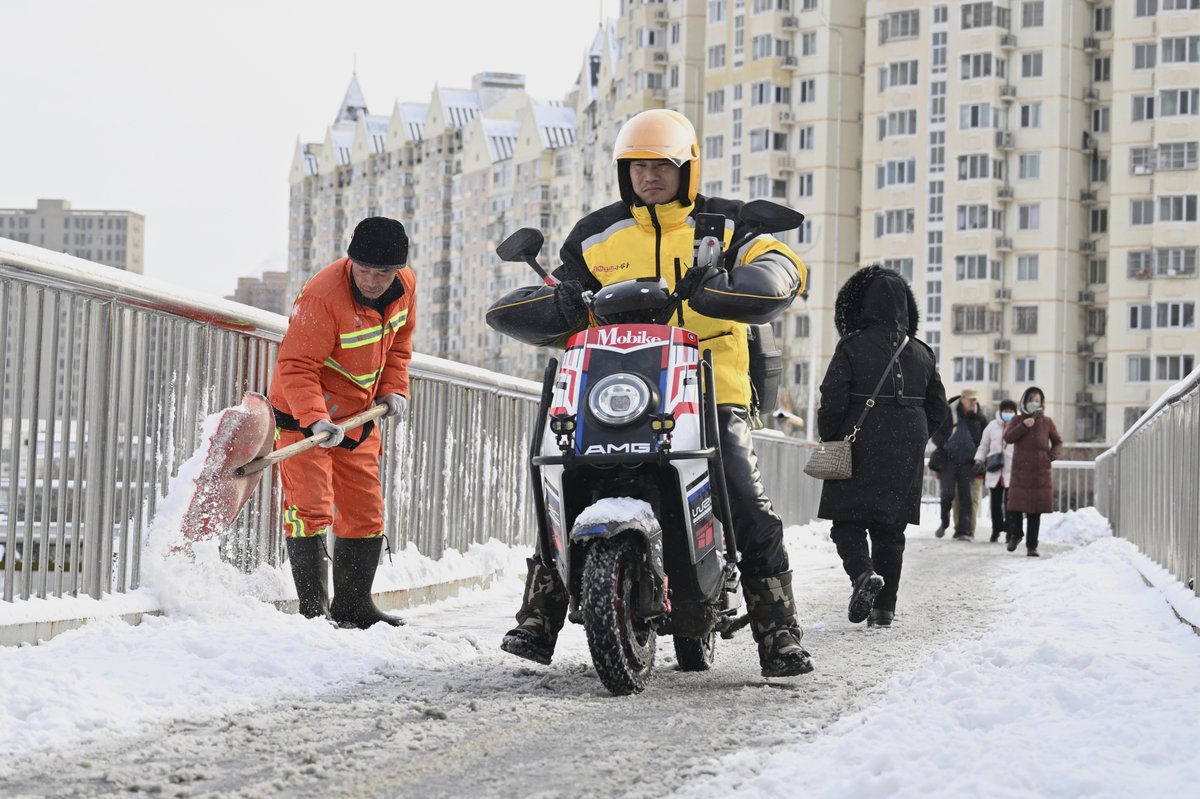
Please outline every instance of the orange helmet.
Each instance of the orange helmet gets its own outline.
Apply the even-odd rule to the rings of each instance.
[[[621,197],[629,204],[636,200],[629,177],[629,161],[643,159],[666,159],[681,168],[679,201],[685,205],[693,203],[698,192],[700,177],[698,140],[693,125],[683,114],[667,109],[652,109],[636,114],[623,125],[617,136],[614,146],[614,161],[617,166]]]

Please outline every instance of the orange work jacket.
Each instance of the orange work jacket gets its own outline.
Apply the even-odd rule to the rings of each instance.
[[[412,341],[415,324],[416,278],[408,266],[396,270],[402,289],[388,304],[382,314],[356,300],[351,283],[351,260],[345,257],[324,268],[307,282],[294,303],[289,325],[279,349],[269,394],[271,405],[295,418],[305,428],[322,419],[340,420],[368,409],[376,397],[394,392],[409,397],[408,366],[412,356]]]

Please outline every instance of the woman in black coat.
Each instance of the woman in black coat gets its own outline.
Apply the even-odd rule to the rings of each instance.
[[[915,337],[919,318],[915,298],[905,280],[894,271],[870,265],[851,276],[839,291],[835,306],[835,322],[840,338],[821,386],[821,401],[817,416],[821,441],[839,440],[851,433],[894,352],[907,335],[909,341],[894,364],[853,445],[853,476],[845,480],[824,481],[818,516],[833,521],[831,535],[853,587],[848,616],[855,624],[869,617],[871,626],[889,626],[894,614],[908,523],[919,523],[924,449],[932,431],[938,429],[949,410],[932,349]]]

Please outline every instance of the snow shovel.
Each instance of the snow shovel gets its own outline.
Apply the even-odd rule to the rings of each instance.
[[[195,492],[181,526],[184,537],[190,541],[206,540],[222,533],[232,524],[257,486],[264,470],[274,464],[319,445],[330,437],[328,432],[312,436],[273,452],[275,423],[273,411],[266,397],[254,392],[246,392],[240,405],[224,410],[217,424],[204,465],[195,479]],[[387,413],[387,405],[377,405],[340,423],[347,432]]]

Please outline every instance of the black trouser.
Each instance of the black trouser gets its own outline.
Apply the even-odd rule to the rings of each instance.
[[[970,520],[975,508],[974,462],[960,463],[950,460],[941,473],[940,486],[941,512],[941,521],[944,526],[949,527],[951,506],[957,492],[959,500],[958,515],[955,525],[955,533],[971,533]]]
[[[783,542],[783,523],[774,510],[762,484],[753,445],[747,410],[738,406],[718,406],[718,425],[731,513],[739,555],[739,566],[744,577],[768,577],[789,571],[789,561]],[[539,539],[537,555],[544,564],[553,564],[553,556],[543,552]]]
[[[1036,549],[1038,545],[1041,513],[1026,512],[1009,510],[1008,514],[1010,535],[1019,538],[1022,534],[1024,518],[1028,517],[1028,522],[1025,537],[1027,549]]]
[[[843,562],[843,568],[852,581],[865,571],[872,570],[884,578],[885,585],[875,599],[874,607],[891,611],[895,609],[905,546],[905,524],[885,524],[873,522],[834,521],[831,528],[831,537]],[[867,538],[869,534],[871,546],[868,551]]]
[[[993,538],[1005,533],[1008,529],[1007,524],[1005,507],[1007,494],[1007,489],[1003,484],[999,484],[990,489],[990,511],[992,523],[992,534]]]

